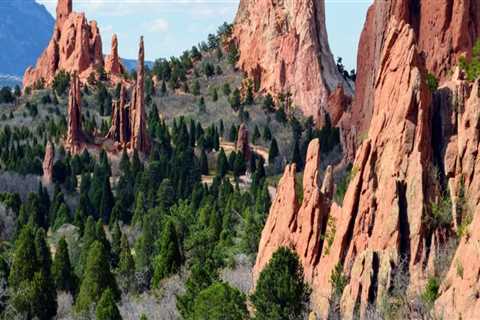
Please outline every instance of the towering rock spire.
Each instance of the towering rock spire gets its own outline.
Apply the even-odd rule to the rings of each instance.
[[[113,102],[112,119],[112,124],[110,129],[106,137],[118,142],[123,148],[129,142],[130,138],[130,120],[128,111],[127,100],[127,93],[124,84],[121,84],[120,96],[118,100]]]
[[[80,151],[83,141],[83,137],[81,121],[82,114],[81,113],[81,103],[80,82],[77,74],[74,73],[71,80],[68,101],[68,123],[66,143],[66,147],[73,153],[77,153]]]
[[[53,34],[48,46],[38,59],[35,67],[30,67],[25,71],[23,83],[24,87],[30,87],[41,81],[48,85],[52,83],[57,73],[61,70],[71,73],[77,72],[82,81],[86,81],[89,75],[97,70],[98,67],[103,67],[104,63],[102,49],[102,42],[99,29],[95,21],[88,22],[84,13],[72,12],[72,0],[59,0],[57,7],[57,19]]]
[[[149,152],[150,148],[150,142],[146,130],[146,120],[145,107],[144,86],[145,75],[144,60],[144,46],[143,35],[140,40],[139,49],[137,71],[137,77],[132,99],[132,103],[130,115],[132,130],[130,146],[132,148],[145,153]]]
[[[55,155],[53,144],[49,141],[46,146],[45,153],[45,154],[42,167],[43,169],[43,175],[42,180],[43,184],[48,185],[52,183],[53,171],[53,167]]]
[[[72,11],[72,0],[59,0],[57,4],[56,13],[56,27],[60,29],[63,25]]]
[[[351,88],[344,80],[338,71],[329,47],[325,21],[325,7],[324,0],[266,1],[241,0],[234,26],[234,42],[238,44],[240,53],[238,65],[254,82],[264,92],[269,92],[276,96],[290,92],[293,96],[293,104],[298,107],[308,116],[316,117],[321,109],[326,109],[329,94],[340,84],[345,86],[346,94],[352,95]]]
[[[250,147],[249,140],[248,129],[244,123],[242,123],[239,128],[238,133],[238,138],[236,142],[236,150],[242,152],[243,156],[244,156],[245,160],[249,161],[252,155],[252,151]]]
[[[124,72],[124,68],[120,60],[118,53],[118,42],[117,35],[113,33],[111,47],[111,51],[110,55],[106,58],[105,65],[105,71],[110,74],[113,75],[120,75]]]

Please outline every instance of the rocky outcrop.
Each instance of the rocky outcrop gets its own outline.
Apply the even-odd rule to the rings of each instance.
[[[146,122],[144,88],[145,73],[144,60],[144,47],[143,36],[140,40],[138,59],[137,76],[135,87],[133,92],[131,108],[130,112],[131,132],[130,147],[139,151],[146,153],[148,153],[150,149],[150,140],[146,128]]]
[[[319,181],[320,147],[319,139],[315,139],[309,144],[303,180],[303,201],[299,205],[296,190],[296,164],[287,165],[278,186],[276,196],[272,204],[269,215],[260,240],[259,250],[253,272],[254,282],[259,274],[268,262],[275,251],[283,245],[297,251],[305,270],[305,276],[311,281],[321,252],[324,240],[322,236],[326,229],[330,204],[330,199],[320,191],[322,183]],[[330,181],[324,184],[328,185]]]
[[[406,22],[414,29],[418,49],[425,61],[427,70],[442,81],[448,79],[453,68],[458,62],[458,58],[465,54],[470,54],[475,41],[480,37],[480,2],[471,0],[425,0],[421,1],[407,0],[394,0],[390,1],[376,0],[369,10],[364,28],[359,42],[355,99],[351,112],[351,118],[346,127],[355,127],[355,131],[361,134],[367,132],[372,117],[374,101],[373,94],[376,83],[376,77],[380,69],[381,56],[386,44],[385,31],[387,26],[392,18]]]
[[[351,319],[357,311],[364,315],[368,306],[377,304],[392,284],[394,274],[403,271],[410,276],[409,287],[423,287],[425,280],[422,266],[427,263],[429,254],[428,246],[430,234],[425,223],[425,217],[436,189],[431,167],[433,156],[431,145],[431,94],[425,83],[426,72],[421,54],[417,48],[414,30],[406,23],[392,19],[388,25],[373,94],[374,102],[371,123],[368,134],[357,153],[352,170],[352,177],[342,207],[325,201],[329,183],[322,190],[318,181],[319,162],[316,142],[312,142],[309,148],[303,182],[304,199],[299,209],[292,205],[295,194],[294,166],[288,167],[280,185],[263,233],[255,269],[256,275],[265,264],[265,259],[280,245],[287,245],[298,253],[305,269],[305,276],[313,288],[312,301],[316,311],[325,318],[330,309],[334,289],[330,280],[331,273],[339,265],[349,281],[340,300],[340,310],[344,318]]]
[[[329,94],[340,84],[344,85],[348,94],[352,94],[349,86],[338,72],[329,47],[325,23],[324,0],[270,1],[241,0],[235,21],[233,38],[239,49],[239,60],[238,65],[262,92],[268,92],[276,96],[290,92],[293,96],[294,105],[298,106],[306,115],[316,118],[320,109],[326,109]]]
[[[79,78],[75,72],[71,79],[69,92],[67,113],[68,121],[67,126],[66,149],[70,151],[73,154],[79,153],[81,151],[84,140],[84,136],[82,130],[81,96],[80,87],[80,82]]]
[[[130,139],[130,124],[129,107],[127,104],[128,95],[124,84],[120,84],[121,86],[119,99],[113,102],[112,107],[112,116],[111,127],[107,135],[107,138],[111,139],[119,144],[120,147],[125,147]]]
[[[55,155],[53,144],[49,141],[46,146],[45,150],[45,154],[42,166],[43,170],[42,184],[46,185],[50,185],[52,183],[53,173],[53,167]]]
[[[95,21],[88,22],[83,13],[72,12],[72,0],[59,0],[57,6],[57,19],[52,37],[48,46],[39,58],[35,67],[29,67],[25,73],[23,83],[24,87],[31,87],[40,81],[50,85],[57,73],[62,70],[71,73],[76,72],[82,80],[86,80],[91,73],[96,71],[97,67],[103,67],[102,41],[98,27]]]
[[[250,160],[250,159],[252,155],[252,151],[249,142],[249,138],[248,129],[244,123],[242,123],[239,128],[238,133],[238,137],[236,143],[236,148],[237,152],[241,152],[247,161]]]
[[[337,126],[343,115],[348,109],[352,103],[352,99],[349,95],[345,94],[345,91],[342,85],[340,85],[328,96],[327,110],[331,120],[332,126]]]
[[[118,53],[118,42],[117,35],[113,33],[112,39],[111,50],[111,54],[106,57],[105,64],[105,71],[112,76],[115,76],[122,75],[125,71]]]
[[[480,255],[478,249],[480,238],[477,231],[480,225],[480,218],[478,214],[480,199],[480,174],[477,169],[480,161],[478,154],[478,141],[480,141],[480,124],[478,114],[480,106],[480,88],[479,81],[472,83],[465,81],[462,73],[457,69],[450,80],[443,83],[434,96],[434,113],[433,124],[436,129],[432,143],[435,148],[435,159],[441,169],[440,173],[449,192],[453,203],[452,215],[454,228],[457,234],[461,236],[458,247],[449,265],[449,269],[441,285],[440,296],[436,302],[436,313],[448,319],[475,319],[480,311],[480,304],[478,282],[478,271],[480,267]],[[436,237],[437,249],[441,249],[441,237]]]

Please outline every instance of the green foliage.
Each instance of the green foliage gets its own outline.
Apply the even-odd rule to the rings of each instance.
[[[165,225],[159,245],[160,249],[159,255],[155,258],[154,267],[154,272],[153,283],[154,287],[158,287],[161,280],[178,271],[182,261],[182,259],[175,227],[172,221],[169,220]]]
[[[9,277],[9,284],[13,287],[18,287],[23,281],[32,280],[35,272],[36,272],[38,264],[36,257],[37,257],[36,252],[35,245],[33,241],[34,237],[32,227],[27,225],[21,231],[15,245],[15,249],[12,262],[11,271]]]
[[[342,205],[347,190],[351,180],[354,178],[358,170],[355,168],[350,164],[349,164],[346,169],[345,173],[341,178],[338,184],[337,183],[336,191],[334,197],[335,202],[340,205]]]
[[[256,310],[255,319],[261,320],[265,319],[304,319],[307,308],[311,291],[308,286],[304,281],[303,269],[300,263],[297,255],[285,247],[281,247],[273,255],[270,261],[261,273],[257,282],[256,289],[251,297],[251,301]]]
[[[76,276],[71,265],[67,243],[64,237],[62,237],[59,242],[52,268],[53,277],[56,285],[56,289],[60,291],[65,291],[69,292],[73,294],[76,292],[77,281]]]
[[[428,73],[426,79],[427,85],[429,88],[431,92],[435,92],[438,88],[438,80],[435,76],[434,74]]]
[[[468,59],[464,57],[460,58],[460,67],[466,74],[467,78],[469,81],[473,81],[479,78],[480,76],[480,38],[476,43],[472,51],[472,55],[471,59]]]
[[[62,70],[61,71],[57,73],[52,84],[52,89],[60,96],[64,95],[66,93],[70,83],[70,75],[69,73]]]
[[[269,151],[269,163],[274,163],[275,159],[279,156],[279,151],[277,142],[275,138],[273,138],[271,142],[271,143]]]
[[[112,290],[108,288],[104,291],[98,304],[96,308],[95,316],[97,320],[121,320],[122,318],[118,309],[116,305],[115,299]]]
[[[115,299],[119,299],[119,291],[113,274],[111,273],[106,250],[103,244],[96,240],[90,247],[88,258],[78,297],[77,297],[75,309],[79,312],[86,311],[92,303],[97,303],[106,289],[111,289]]]
[[[0,103],[11,103],[15,101],[15,98],[10,87],[2,87],[0,90]]]
[[[438,297],[439,295],[439,291],[440,285],[439,280],[435,277],[430,277],[427,282],[425,289],[422,295],[422,298],[427,305],[433,305],[433,304]]]
[[[123,233],[121,240],[121,248],[117,272],[122,281],[123,287],[126,288],[132,288],[134,278],[135,268],[135,264],[126,235]]]
[[[452,209],[452,205],[451,198],[448,192],[445,192],[442,197],[436,200],[431,202],[430,207],[430,214],[426,215],[424,219],[427,226],[432,230],[436,230],[440,228],[449,228],[453,221]]]
[[[346,286],[348,282],[348,278],[344,275],[343,270],[343,265],[339,263],[338,263],[332,271],[330,278],[330,282],[332,286],[333,290],[332,294],[336,297],[341,297]]]
[[[248,319],[248,314],[246,306],[245,297],[239,290],[232,287],[225,283],[218,283],[218,282],[201,291],[195,299],[193,309],[193,315],[190,319],[200,319],[223,320],[241,320]]]
[[[233,42],[230,42],[229,47],[228,45],[227,58],[228,62],[232,67],[236,67],[235,66],[238,61],[239,57],[240,57],[239,52],[237,45]]]
[[[240,109],[241,103],[241,97],[240,92],[238,88],[236,88],[233,92],[229,99],[229,102],[231,107],[234,111],[238,111]]]

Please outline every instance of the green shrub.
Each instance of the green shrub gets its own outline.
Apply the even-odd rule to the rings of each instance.
[[[427,282],[425,289],[422,295],[422,300],[429,305],[433,305],[433,304],[438,297],[439,295],[439,286],[440,288],[439,280],[435,277],[430,277]]]
[[[473,81],[479,78],[480,78],[480,39],[478,39],[472,51],[472,55],[471,59],[468,59],[464,57],[460,58],[459,64],[461,69],[466,73],[466,76],[469,81]]]

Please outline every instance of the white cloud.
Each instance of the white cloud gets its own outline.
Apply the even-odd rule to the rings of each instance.
[[[169,23],[167,20],[160,18],[159,18],[155,20],[149,23],[148,22],[148,27],[149,31],[154,32],[167,32],[169,29]]]

